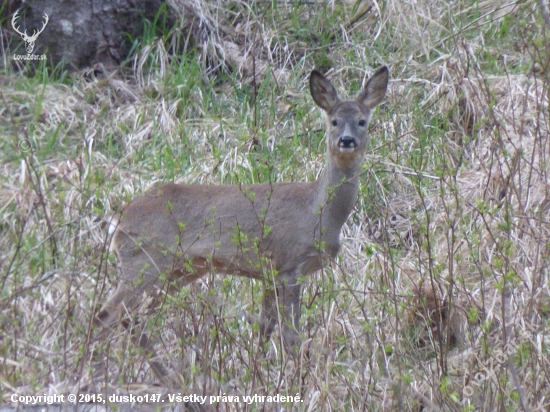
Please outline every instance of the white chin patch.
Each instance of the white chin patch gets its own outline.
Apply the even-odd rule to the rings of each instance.
[[[347,148],[343,147],[339,147],[340,152],[343,153],[350,153],[355,151],[355,147],[351,147]]]

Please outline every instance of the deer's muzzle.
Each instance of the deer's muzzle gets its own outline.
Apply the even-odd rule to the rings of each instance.
[[[357,146],[357,142],[355,138],[351,136],[344,136],[339,139],[338,146],[340,150],[340,152],[350,152],[354,151]]]

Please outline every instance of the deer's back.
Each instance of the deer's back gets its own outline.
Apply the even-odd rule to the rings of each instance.
[[[304,274],[320,269],[321,264],[319,249],[319,207],[316,203],[317,182],[250,185],[246,186],[226,185],[186,185],[168,184],[154,188],[134,200],[124,209],[113,240],[113,245],[121,260],[129,259],[135,254],[137,245],[151,256],[171,257],[172,263],[178,259],[183,263],[187,260],[195,258],[209,258],[223,271],[231,272],[235,269],[243,270],[255,278],[261,273],[260,256],[267,257],[278,271],[299,269]],[[329,255],[335,255],[338,249],[338,232],[335,239],[336,244],[328,245]]]

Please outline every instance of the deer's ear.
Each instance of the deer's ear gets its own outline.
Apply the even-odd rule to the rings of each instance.
[[[376,71],[370,78],[362,91],[358,95],[356,98],[357,102],[365,106],[370,110],[380,103],[384,96],[385,96],[389,79],[389,71],[387,67],[383,66]]]
[[[339,98],[336,90],[326,77],[316,70],[313,70],[310,75],[310,92],[316,104],[321,108],[327,112],[339,102]]]

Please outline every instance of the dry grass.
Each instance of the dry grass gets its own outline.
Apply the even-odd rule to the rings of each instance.
[[[260,352],[257,329],[245,320],[245,313],[259,313],[261,285],[248,279],[211,277],[164,299],[161,309],[141,322],[159,338],[159,350],[184,378],[182,393],[299,394],[305,402],[291,406],[266,405],[266,410],[436,410],[548,410],[550,377],[547,337],[550,306],[548,270],[549,204],[548,38],[537,2],[439,1],[294,4],[255,2],[174,2],[170,6],[199,17],[182,23],[182,31],[194,33],[196,53],[176,60],[169,51],[172,39],[145,41],[128,71],[106,77],[92,71],[75,74],[71,79],[25,78],[5,67],[0,74],[1,162],[0,215],[0,401],[9,402],[9,394],[159,392],[144,358],[123,331],[107,339],[94,339],[93,315],[117,281],[103,221],[136,195],[158,182],[223,183],[312,180],[323,165],[322,120],[307,92],[307,73],[316,65],[325,67],[340,91],[352,94],[372,68],[387,63],[393,72],[389,95],[372,122],[373,150],[368,154],[358,206],[343,229],[343,248],[337,263],[307,280],[302,304],[304,352],[298,359],[282,352],[275,334],[266,358]],[[60,125],[42,136],[33,132],[63,105]],[[219,410],[264,410],[264,404],[223,404]]]

